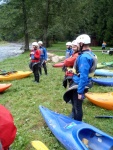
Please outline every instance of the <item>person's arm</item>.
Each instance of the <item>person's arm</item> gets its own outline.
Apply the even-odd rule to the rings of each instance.
[[[47,61],[47,49],[46,48],[42,49],[44,50],[44,60]]]
[[[91,60],[86,57],[82,57],[80,60],[79,66],[80,80],[78,85],[78,89],[77,90],[78,94],[82,95],[83,93],[84,95],[84,90],[86,85],[87,87],[88,79],[89,72],[92,62],[90,62]]]

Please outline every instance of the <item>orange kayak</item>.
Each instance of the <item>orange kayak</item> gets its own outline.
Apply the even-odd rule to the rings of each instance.
[[[21,79],[27,77],[31,74],[32,74],[32,71],[15,71],[17,72],[12,72],[4,75],[0,75],[0,81],[8,80],[12,80]]]
[[[55,64],[54,63],[53,67],[58,68],[62,68],[64,66],[64,62],[60,62]]]
[[[0,92],[3,92],[11,86],[13,85],[10,83],[8,84],[0,84]]]
[[[107,93],[86,93],[85,95],[88,100],[94,104],[98,106],[109,110],[113,110],[113,92],[109,92]]]

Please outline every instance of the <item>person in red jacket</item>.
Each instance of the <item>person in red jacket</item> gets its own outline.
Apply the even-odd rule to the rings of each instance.
[[[30,53],[30,59],[31,61],[29,66],[32,71],[33,71],[34,75],[34,80],[35,78],[34,82],[39,83],[39,73],[40,63],[40,59],[41,51],[39,50],[39,46],[37,42],[33,42],[32,44],[33,48]]]
[[[64,62],[64,66],[67,67],[73,67],[75,61],[78,56],[78,48],[79,50],[78,44],[76,40],[74,40],[73,42],[72,40],[72,45],[73,53],[71,57],[67,58]]]
[[[62,69],[64,72],[65,70],[65,74],[63,82],[63,86],[66,88],[67,87],[67,83],[69,83],[70,84],[72,80],[73,72],[73,68],[72,70],[75,60],[76,62],[76,60],[78,56],[79,46],[76,40],[72,41],[72,46],[73,52],[74,52],[72,56],[68,58],[64,61],[64,65]],[[67,68],[68,67],[70,68]]]

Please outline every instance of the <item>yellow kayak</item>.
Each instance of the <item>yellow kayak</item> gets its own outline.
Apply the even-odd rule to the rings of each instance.
[[[109,110],[113,110],[113,92],[109,92],[107,93],[86,93],[85,95],[88,100],[94,104],[98,106]]]
[[[21,79],[27,77],[31,74],[33,73],[30,71],[17,71],[15,72],[9,72],[3,75],[0,75],[0,81],[8,80],[12,80]]]
[[[40,141],[32,141],[31,143],[33,147],[37,150],[49,150],[45,145],[45,144]]]

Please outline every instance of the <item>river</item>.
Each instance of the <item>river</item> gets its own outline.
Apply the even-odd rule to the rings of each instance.
[[[4,45],[2,45],[4,44],[0,45],[0,61],[4,61],[3,60],[8,58],[11,57],[17,56],[23,53],[25,51],[21,49],[23,46],[23,44],[21,43],[9,43]]]

